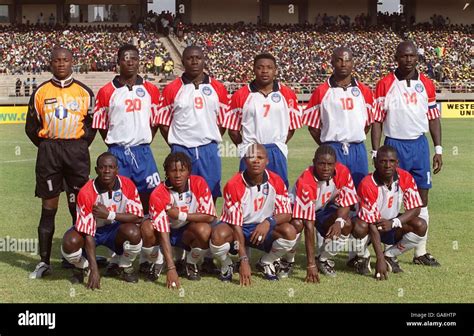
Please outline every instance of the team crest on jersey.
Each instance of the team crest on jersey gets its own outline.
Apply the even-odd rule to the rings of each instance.
[[[359,96],[361,92],[360,92],[359,88],[355,87],[353,87],[351,91],[352,95],[356,97],[358,97]]]
[[[272,94],[271,98],[273,102],[278,103],[281,101],[281,96],[277,93],[276,92]]]
[[[202,90],[202,93],[208,96],[210,96],[212,94],[212,90],[207,86],[204,86]]]
[[[419,83],[415,85],[415,90],[419,93],[423,92],[424,90],[423,85]]]
[[[185,203],[187,204],[191,204],[192,200],[192,194],[191,192],[187,192],[185,195]]]
[[[142,97],[141,98],[145,96],[145,90],[142,88],[140,87],[136,89],[136,93],[138,97]]]
[[[265,183],[262,188],[262,194],[264,195],[268,195],[269,193],[269,184],[267,183]]]
[[[55,117],[61,120],[67,118],[68,115],[68,111],[64,106],[60,105],[59,106],[55,108]]]
[[[115,191],[113,197],[113,201],[117,203],[121,202],[122,198],[122,193],[119,191]]]
[[[71,102],[67,104],[67,108],[70,110],[75,111],[79,110],[79,103],[76,101],[71,101]]]

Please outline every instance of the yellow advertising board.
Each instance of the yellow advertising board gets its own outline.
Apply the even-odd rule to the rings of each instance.
[[[26,121],[26,115],[28,107],[29,106],[0,106],[0,124],[24,124]]]
[[[474,102],[441,102],[441,112],[442,118],[474,118]]]

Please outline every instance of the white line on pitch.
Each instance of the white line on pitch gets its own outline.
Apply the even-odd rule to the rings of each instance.
[[[35,161],[35,159],[24,159],[20,160],[12,160],[4,161],[0,161],[0,164],[5,163],[10,163],[25,162]]]

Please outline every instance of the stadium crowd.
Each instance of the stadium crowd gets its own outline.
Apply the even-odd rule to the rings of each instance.
[[[391,20],[387,20],[388,24],[383,24],[373,27],[366,26],[366,21],[362,16],[351,25],[346,25],[343,18],[330,19],[322,17],[329,25],[316,23],[315,25],[278,25],[264,26],[237,24],[202,24],[189,26],[185,35],[186,44],[204,45],[208,58],[208,71],[218,79],[229,82],[247,82],[251,77],[251,60],[256,53],[267,51],[272,53],[277,57],[279,65],[279,78],[288,83],[319,83],[325,79],[331,71],[329,62],[331,49],[336,45],[346,45],[352,48],[356,62],[357,76],[366,83],[373,84],[382,76],[395,68],[395,63],[389,47],[398,44],[405,36],[414,40],[422,57],[420,69],[427,72],[430,77],[438,82],[474,82],[472,69],[474,57],[474,46],[472,42],[472,26],[463,26],[453,25],[436,28],[430,24],[417,25],[408,32],[396,33],[390,26]]]
[[[62,45],[72,50],[76,59],[75,72],[101,71],[116,71],[115,51],[121,43],[132,43],[140,48],[140,73],[164,74],[167,78],[174,71],[174,65],[169,53],[159,40],[160,34],[174,33],[179,39],[184,28],[184,43],[188,45],[202,45],[207,55],[207,72],[223,82],[248,82],[252,76],[252,59],[257,52],[269,52],[275,55],[279,64],[279,79],[288,83],[320,83],[331,73],[330,52],[335,45],[347,45],[353,49],[359,79],[372,86],[384,74],[396,67],[389,48],[405,38],[413,39],[417,44],[420,57],[420,69],[437,82],[448,83],[454,89],[469,86],[474,80],[474,61],[473,26],[451,25],[448,19],[436,14],[431,19],[431,23],[413,25],[410,31],[402,28],[407,26],[405,17],[395,14],[379,14],[376,26],[369,26],[368,17],[362,14],[352,20],[347,16],[329,16],[325,13],[316,17],[313,24],[299,25],[210,24],[199,24],[183,27],[180,18],[164,12],[159,15],[150,11],[143,24],[133,28],[107,26],[71,27],[64,28],[49,26],[0,26],[0,73],[16,75],[27,73],[34,75],[47,70],[52,44]],[[306,92],[304,88],[298,92]]]
[[[99,71],[116,71],[116,49],[124,43],[131,43],[140,48],[140,73],[156,73],[165,72],[165,64],[171,60],[169,53],[159,40],[158,32],[142,30],[137,31],[130,28],[105,26],[73,27],[62,28],[43,25],[42,27],[21,25],[22,26],[6,26],[0,27],[0,73],[10,74],[14,75],[27,73],[38,74],[48,70],[51,50],[54,45],[60,45],[72,50],[76,61],[74,70],[78,72]],[[167,67],[167,72],[172,73],[173,67]]]

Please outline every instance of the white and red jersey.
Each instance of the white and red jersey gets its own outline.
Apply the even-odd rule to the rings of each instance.
[[[358,188],[358,194],[360,201],[360,206],[358,214],[359,218],[368,223],[375,223],[383,219],[389,220],[397,217],[403,204],[405,211],[413,209],[422,206],[422,201],[415,182],[411,174],[401,168],[397,168],[393,181],[389,189],[380,179],[375,172],[365,177],[361,182]]]
[[[429,121],[440,117],[440,112],[436,103],[436,96],[435,87],[432,81],[420,73],[416,73],[414,79],[406,80],[399,79],[396,71],[381,79],[377,84],[375,92],[376,106],[374,119],[379,122],[383,122],[383,128],[385,136],[397,139],[406,140],[415,139],[429,130]]]
[[[352,78],[350,87],[345,88],[338,86],[332,75],[326,82],[316,88],[311,97],[303,113],[302,123],[306,125],[315,128],[321,129],[321,142],[342,142],[346,143],[361,142],[366,139],[365,127],[373,123],[373,108],[374,100],[372,91],[368,87]]]
[[[245,172],[235,174],[227,183],[224,188],[224,203],[221,217],[221,221],[234,225],[240,226],[248,224],[260,223],[269,217],[283,213],[291,214],[291,206],[285,184],[279,176],[271,171],[265,170],[263,182],[259,185],[252,185]]]
[[[160,98],[159,111],[155,124],[160,124],[169,126],[169,131],[167,140],[169,144],[176,144],[188,147],[195,147],[207,144],[211,142],[222,142],[219,126],[223,124],[228,107],[229,102],[227,90],[222,83],[206,75],[203,82],[196,88],[194,84],[184,75],[176,79],[165,87]]]
[[[127,147],[151,143],[152,139],[151,127],[157,126],[153,123],[158,112],[159,92],[158,88],[149,82],[145,81],[138,75],[136,84],[130,87],[122,84],[118,81],[118,75],[113,80],[101,88],[97,95],[93,123],[93,128],[108,130],[105,143],[109,145],[114,144]]]
[[[94,237],[97,228],[113,223],[106,219],[95,218],[92,212],[94,204],[102,204],[106,206],[108,210],[118,213],[127,213],[135,215],[139,217],[144,217],[143,209],[137,189],[134,183],[129,178],[118,175],[114,186],[111,192],[101,188],[96,179],[90,180],[83,186],[79,192],[76,205],[77,211],[77,219],[75,225],[77,231]]]
[[[153,226],[158,232],[170,232],[170,228],[177,229],[187,224],[188,221],[184,222],[169,218],[166,211],[173,207],[179,208],[180,212],[185,212],[189,214],[197,213],[210,215],[216,217],[216,213],[211,192],[205,180],[199,176],[191,175],[188,180],[187,185],[187,189],[182,193],[173,190],[172,186],[163,181],[151,194],[149,204],[149,210]]]
[[[328,181],[319,181],[314,174],[314,167],[310,166],[303,172],[297,180],[291,192],[293,201],[293,218],[296,218],[314,221],[316,212],[332,202],[341,207],[348,207],[358,203],[358,198],[349,169],[341,163],[336,162],[334,176]]]
[[[289,130],[301,128],[301,114],[298,107],[297,98],[294,92],[289,88],[275,81],[273,87],[273,91],[266,96],[259,91],[254,82],[241,88],[231,96],[230,110],[224,122],[223,127],[232,130],[241,131],[242,137],[242,142],[239,146],[240,157],[244,157],[248,147],[252,144],[256,143],[263,144],[276,144],[286,157],[288,152],[286,141]]]

